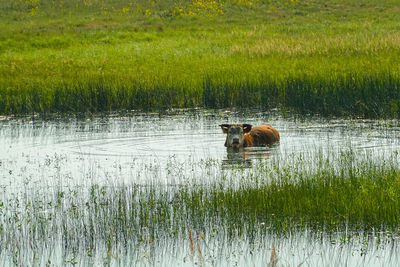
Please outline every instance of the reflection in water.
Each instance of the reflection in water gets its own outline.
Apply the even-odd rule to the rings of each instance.
[[[178,175],[172,175],[178,170],[194,177],[201,176],[202,181],[212,182],[221,177],[217,170],[210,171],[213,175],[199,175],[195,167],[203,161],[212,161],[225,168],[233,165],[247,167],[251,172],[257,161],[277,162],[293,166],[292,158],[301,155],[310,162],[309,168],[318,168],[320,154],[324,156],[333,155],[333,162],[337,155],[350,149],[355,153],[355,157],[361,159],[369,155],[374,158],[388,157],[400,148],[399,124],[394,122],[370,121],[333,120],[313,119],[300,121],[295,118],[284,118],[268,113],[250,113],[246,114],[231,112],[202,110],[195,112],[186,112],[171,114],[134,113],[123,116],[106,116],[88,119],[40,120],[31,121],[14,119],[0,121],[0,177],[6,177],[0,181],[0,185],[8,183],[6,178],[11,178],[13,185],[17,188],[16,181],[22,182],[34,179],[55,181],[54,177],[69,177],[68,181],[79,183],[86,177],[90,177],[91,182],[109,180],[111,176],[116,180],[125,179],[132,182],[145,182],[150,180],[143,172],[144,166],[158,167],[157,180],[169,184],[177,182]],[[226,137],[221,132],[219,125],[228,122],[245,122],[256,126],[267,122],[274,126],[281,134],[280,145],[271,147],[248,147],[240,151],[228,151],[224,145]],[[170,168],[170,158],[174,159],[174,164],[180,168]]]
[[[245,154],[247,154],[244,148],[240,148],[236,149],[228,146],[227,151],[227,159],[222,160],[222,167],[225,168],[229,168],[232,166],[239,166],[246,167],[248,168],[252,166],[252,160],[246,157],[249,156]]]
[[[228,168],[231,166],[239,166],[249,168],[252,166],[252,162],[257,159],[268,159],[271,155],[272,149],[268,147],[255,147],[237,148],[227,147],[227,158],[222,160],[222,164],[223,168]]]

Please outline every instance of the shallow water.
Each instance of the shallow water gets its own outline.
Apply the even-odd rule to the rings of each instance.
[[[42,179],[51,179],[58,173],[67,171],[71,181],[81,182],[84,168],[100,167],[109,171],[118,167],[121,176],[132,175],[145,164],[164,166],[169,161],[197,163],[202,160],[214,160],[220,162],[222,166],[236,164],[250,167],[252,162],[272,158],[283,161],[290,156],[297,155],[312,158],[317,154],[337,154],[350,148],[360,158],[367,156],[381,158],[392,154],[400,149],[400,126],[394,122],[373,121],[335,120],[283,118],[269,113],[247,113],[200,111],[164,115],[154,114],[131,114],[125,117],[115,116],[108,116],[83,120],[75,119],[26,121],[22,119],[16,120],[4,120],[0,122],[0,174],[2,182],[12,175],[13,181],[39,178]],[[269,123],[280,131],[281,137],[280,145],[270,148],[247,148],[243,153],[228,153],[224,145],[225,137],[218,124],[242,122],[254,125]],[[105,176],[100,174],[90,178],[102,180]],[[54,168],[45,169],[52,164]]]
[[[29,194],[51,187],[71,188],[75,186],[86,187],[99,184],[111,185],[128,184],[153,185],[163,186],[204,184],[209,187],[223,176],[229,177],[229,173],[233,170],[255,174],[260,163],[270,162],[290,167],[303,161],[302,168],[318,169],[321,155],[334,161],[339,159],[339,154],[351,152],[354,161],[366,159],[381,161],[391,157],[397,159],[400,148],[400,125],[397,121],[329,120],[314,118],[283,117],[273,113],[196,110],[173,112],[166,114],[133,113],[122,116],[111,115],[86,119],[69,118],[33,121],[29,118],[3,119],[0,123],[0,185],[3,193],[0,200],[20,194]],[[384,266],[398,264],[398,237],[383,235],[378,243],[373,236],[365,242],[361,239],[339,244],[330,238],[310,236],[299,232],[295,237],[277,238],[273,235],[258,237],[259,246],[255,248],[245,240],[238,239],[232,244],[223,243],[220,238],[206,236],[207,240],[199,239],[203,258],[190,255],[189,245],[184,237],[180,247],[175,240],[163,240],[157,249],[150,246],[131,251],[121,260],[110,259],[113,265],[133,264],[166,266],[173,265],[190,266],[196,265],[247,266],[268,262],[271,252],[271,244],[275,243],[281,264],[292,266],[304,262],[311,266],[331,265],[330,258],[334,258],[338,264]],[[224,145],[225,137],[218,125],[224,123],[235,123],[240,122],[256,125],[268,122],[281,133],[281,144],[268,148],[249,148],[239,153],[228,153]],[[75,257],[80,265],[100,264],[108,250],[98,245],[97,256],[92,259],[66,251],[55,241],[53,250],[41,249],[54,262],[66,263],[69,257]],[[0,264],[6,265],[11,259],[1,254]],[[391,246],[391,253],[385,248]]]
[[[83,180],[93,183],[113,179],[113,183],[122,181],[146,183],[147,179],[138,175],[146,166],[159,166],[158,180],[169,184],[175,182],[165,174],[165,167],[172,162],[176,165],[187,164],[192,166],[201,161],[218,161],[222,167],[229,167],[233,164],[251,167],[254,161],[272,159],[280,162],[290,164],[289,157],[301,155],[310,161],[310,168],[314,167],[313,159],[319,154],[334,155],[351,148],[358,158],[371,157],[380,158],[391,155],[400,148],[398,135],[400,131],[399,125],[386,126],[391,122],[374,121],[334,120],[283,118],[270,113],[259,113],[253,112],[241,113],[218,111],[195,111],[164,115],[154,114],[131,114],[127,116],[108,116],[89,119],[37,120],[33,121],[24,119],[4,120],[0,122],[0,185],[17,186],[28,181],[46,181],[51,184],[57,176],[69,184],[80,184]],[[281,137],[280,145],[270,148],[248,148],[242,153],[228,153],[224,145],[225,137],[218,124],[231,122],[243,122],[255,125],[269,123],[279,130]],[[202,179],[214,179],[214,176],[203,176]]]

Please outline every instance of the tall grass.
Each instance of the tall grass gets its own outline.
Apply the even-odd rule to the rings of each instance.
[[[11,1],[0,1],[0,75],[0,114],[40,112],[108,111],[122,109],[160,109],[174,107],[229,107],[256,106],[265,108],[280,107],[329,115],[348,115],[371,117],[399,117],[399,43],[397,7],[396,1],[305,1],[213,1],[209,0],[177,1],[119,1],[97,0],[51,1],[47,0]]]
[[[164,82],[158,81],[151,84],[142,84],[134,82],[128,84],[121,80],[92,80],[85,83],[63,84],[50,88],[25,85],[17,88],[9,87],[0,91],[0,113],[15,114],[35,112],[97,112],[119,110],[146,110],[196,107],[203,106],[209,108],[230,108],[234,107],[271,109],[278,107],[304,113],[317,113],[325,116],[336,115],[347,115],[369,117],[400,117],[400,82],[399,75],[388,72],[377,74],[349,74],[327,77],[305,75],[301,77],[289,76],[282,80],[266,76],[258,81],[243,79],[224,78],[228,76],[223,74],[204,78],[202,88],[192,88],[178,82]]]
[[[384,116],[399,117],[400,80],[398,74],[393,74],[389,72],[377,74],[369,74],[353,73],[335,76],[328,76],[304,75],[300,77],[288,76],[283,80],[277,81],[269,77],[254,82],[245,80],[233,82],[219,83],[209,79],[204,82],[203,97],[204,105],[208,107],[255,107],[270,108],[279,107],[290,108],[303,113],[311,112],[323,115],[350,115],[372,117],[380,117]]]
[[[300,156],[295,167],[281,166],[275,162],[257,165],[260,176],[234,169],[227,182],[225,176],[211,184],[185,184],[160,187],[156,181],[143,185],[136,184],[92,185],[88,187],[64,187],[57,185],[40,187],[27,185],[21,192],[3,194],[0,200],[0,233],[1,241],[0,259],[9,254],[17,265],[31,260],[42,253],[61,246],[64,252],[69,252],[90,257],[101,249],[110,259],[128,253],[137,253],[141,246],[165,247],[172,240],[190,240],[190,251],[200,250],[199,238],[207,239],[213,236],[229,243],[244,237],[250,242],[254,242],[255,238],[270,233],[280,236],[288,236],[303,230],[313,232],[318,236],[323,229],[326,235],[344,231],[347,235],[344,240],[360,233],[374,236],[374,232],[384,232],[388,235],[398,235],[400,195],[400,173],[397,163],[397,154],[383,162],[378,163],[369,159],[356,161],[351,153],[344,153],[334,162],[327,158],[320,158],[321,166],[318,170],[302,169],[304,164]],[[204,163],[204,169],[215,168],[208,163]],[[197,235],[197,242],[191,233],[202,233],[203,237]]]

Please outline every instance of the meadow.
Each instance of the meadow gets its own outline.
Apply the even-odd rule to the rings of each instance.
[[[337,115],[370,117],[398,118],[400,114],[399,43],[399,1],[301,0],[239,0],[147,1],[75,0],[71,1],[45,0],[0,0],[0,114],[92,112],[123,110],[156,110],[199,107],[216,108],[252,108],[292,110],[303,113],[316,113],[328,116]]]

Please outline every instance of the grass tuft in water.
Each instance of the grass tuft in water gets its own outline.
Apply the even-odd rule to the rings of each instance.
[[[228,181],[225,176],[215,183],[205,184],[192,183],[166,186],[159,186],[155,181],[146,185],[131,184],[119,185],[92,185],[88,188],[79,186],[64,188],[60,186],[26,189],[19,193],[4,194],[0,201],[0,212],[1,260],[11,255],[16,264],[32,261],[32,253],[38,255],[50,247],[62,247],[77,254],[90,256],[102,250],[110,260],[124,253],[130,253],[128,248],[136,247],[135,254],[141,247],[164,246],[166,242],[181,240],[189,243],[188,250],[193,257],[197,255],[199,264],[203,261],[200,239],[215,236],[227,243],[244,237],[251,243],[258,236],[271,232],[277,236],[287,236],[303,230],[319,233],[323,231],[327,235],[342,232],[348,234],[383,232],[393,235],[398,234],[400,196],[400,170],[396,166],[397,154],[385,161],[377,162],[367,159],[356,161],[352,152],[342,154],[335,161],[321,157],[319,169],[303,169],[304,163],[300,157],[295,165],[291,167],[272,162],[257,165],[258,172],[249,172],[239,168],[232,169]]]

